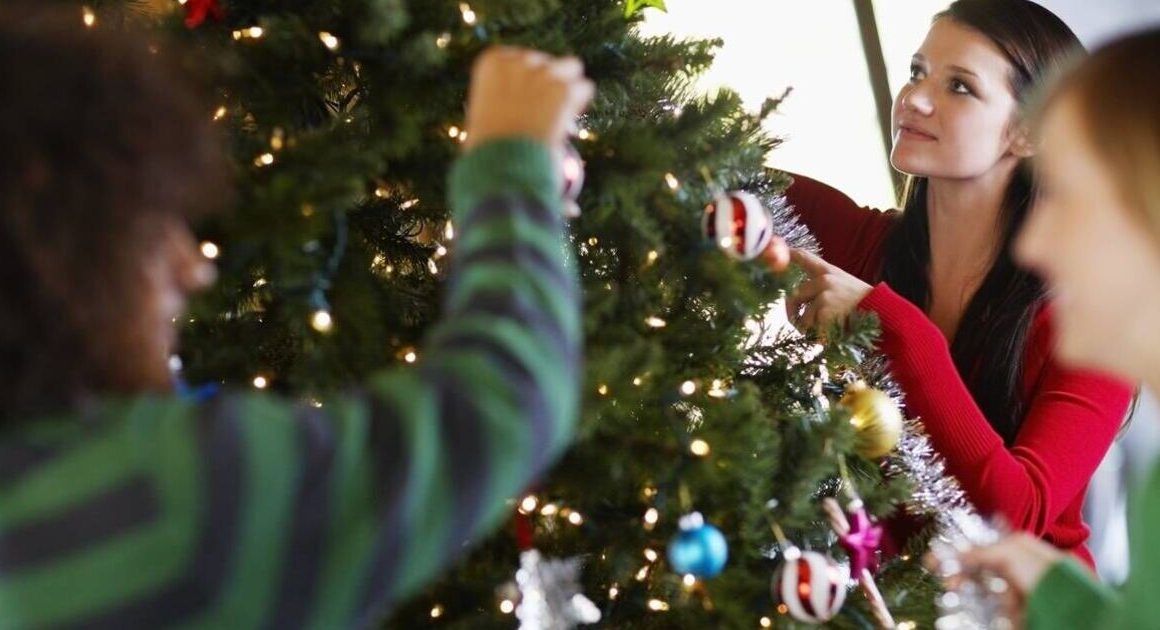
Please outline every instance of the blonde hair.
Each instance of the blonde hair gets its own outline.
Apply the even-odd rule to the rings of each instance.
[[[1124,202],[1146,225],[1156,239],[1160,242],[1160,29],[1154,29],[1118,40],[1098,50],[1059,80],[1043,104],[1045,109],[1065,101],[1074,106],[1089,145],[1106,166]]]

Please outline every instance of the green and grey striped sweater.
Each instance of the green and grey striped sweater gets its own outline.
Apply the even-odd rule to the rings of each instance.
[[[471,540],[497,524],[505,512],[505,500],[519,492],[558,455],[569,440],[578,411],[581,327],[575,275],[565,268],[558,181],[546,148],[528,140],[489,142],[461,158],[450,175],[451,202],[460,236],[448,282],[444,320],[432,330],[419,365],[373,375],[360,391],[328,401],[318,409],[258,393],[225,394],[204,405],[161,396],[105,401],[80,415],[27,421],[0,434],[0,628],[49,627],[122,628],[173,626],[209,628],[364,627],[432,577]]]

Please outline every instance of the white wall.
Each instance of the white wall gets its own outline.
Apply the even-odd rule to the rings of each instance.
[[[767,124],[767,130],[787,141],[769,156],[772,166],[805,174],[833,184],[863,204],[892,208],[893,193],[853,5],[849,0],[667,0],[668,12],[650,11],[644,29],[645,33],[673,33],[680,36],[723,38],[724,42],[713,67],[699,84],[707,91],[726,85],[739,93],[749,109],[756,110],[765,98],[779,95],[789,86],[794,92]],[[902,35],[904,54],[889,55],[896,64],[906,66],[921,34]],[[943,0],[906,0],[905,4],[922,5]]]
[[[1059,15],[1077,34],[1087,46],[1094,47],[1118,35],[1135,30],[1160,25],[1160,0],[1039,0],[1041,4]]]

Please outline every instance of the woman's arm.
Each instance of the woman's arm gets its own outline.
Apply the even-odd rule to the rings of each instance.
[[[805,176],[790,173],[794,181],[785,192],[786,199],[793,207],[798,216],[819,242],[822,256],[829,262],[867,281],[872,281],[877,271],[869,263],[874,257],[870,255],[875,249],[897,213],[880,211],[859,205],[848,196],[834,188]]]
[[[1062,368],[1051,356],[1051,344],[1045,313],[1039,313],[1026,355],[1044,361],[1025,418],[1013,445],[1009,449],[979,408],[957,370],[946,338],[921,310],[883,283],[873,287],[821,258],[796,249],[792,257],[809,276],[790,299],[791,313],[799,303],[809,303],[798,325],[813,326],[844,317],[855,308],[877,314],[881,324],[880,351],[889,359],[893,375],[905,394],[909,414],[922,419],[934,447],[945,458],[948,472],[956,477],[973,503],[985,514],[1002,514],[1013,526],[1041,535],[1076,498],[1087,484],[1119,428],[1133,392],[1128,385],[1093,373]]]
[[[945,337],[921,311],[884,284],[878,284],[861,302],[859,308],[877,313],[882,327],[880,350],[889,358],[894,376],[905,393],[909,413],[921,418],[935,448],[946,460],[948,471],[957,478],[973,503],[985,514],[1002,514],[1012,526],[1041,535],[1085,487],[1118,431],[1132,394],[1131,386],[1090,372],[1066,369],[1048,356],[1033,392],[1023,424],[1013,445],[1008,449],[978,407],[956,369]],[[1052,339],[1042,333],[1028,350],[1049,352]]]

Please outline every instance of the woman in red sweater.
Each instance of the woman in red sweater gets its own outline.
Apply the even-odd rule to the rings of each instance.
[[[1025,100],[1040,80],[1083,49],[1074,34],[1051,12],[1027,0],[960,0],[938,15],[912,63],[911,78],[894,101],[892,166],[910,176],[904,212],[879,212],[860,207],[839,191],[798,176],[786,195],[820,242],[825,259],[797,250],[794,259],[811,275],[788,304],[791,315],[804,305],[798,324],[811,327],[844,316],[855,309],[876,313],[882,325],[880,346],[905,394],[909,415],[921,418],[933,444],[982,514],[999,515],[1015,528],[1030,531],[1092,565],[1081,509],[1086,486],[1120,426],[1132,394],[1130,386],[1093,373],[1062,368],[1053,357],[1054,337],[1041,283],[1012,263],[1011,244],[1036,193],[1028,162],[1035,149],[1020,119]]]

